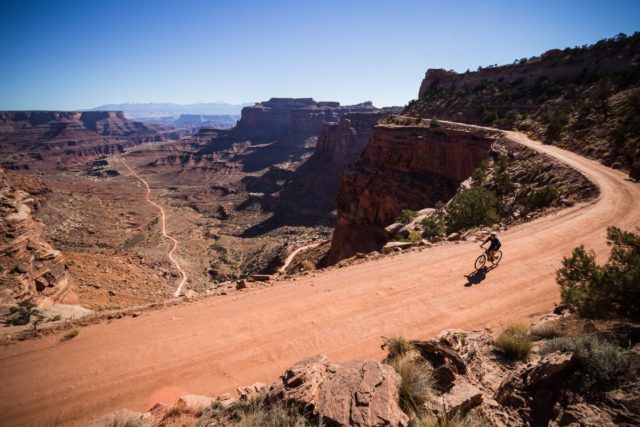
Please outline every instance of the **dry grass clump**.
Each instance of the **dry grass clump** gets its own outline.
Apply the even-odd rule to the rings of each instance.
[[[219,402],[215,402],[203,412],[197,426],[219,425],[239,427],[324,427],[323,418],[318,418],[309,413],[305,413],[295,406],[282,403],[271,402],[264,396],[259,396],[248,402],[238,401],[227,407],[222,406]]]
[[[542,339],[548,339],[558,337],[564,335],[561,325],[556,321],[547,321],[531,327],[529,333],[533,336]]]
[[[407,412],[415,412],[419,411],[429,395],[433,392],[432,379],[432,372],[431,367],[419,360],[414,360],[409,357],[399,357],[393,360],[391,364],[395,370],[401,377],[400,393],[400,406]]]
[[[303,260],[302,260],[301,264],[302,270],[307,271],[312,271],[316,269],[316,267],[314,263],[310,260],[307,259]]]
[[[76,337],[80,334],[80,329],[78,328],[73,328],[64,335],[61,339],[61,341],[68,341]]]
[[[525,359],[528,355],[532,347],[532,343],[528,334],[528,327],[521,324],[513,324],[506,327],[494,341],[493,343],[496,349],[502,353],[507,359],[521,360]]]
[[[391,361],[404,356],[408,353],[415,349],[414,345],[408,340],[402,336],[393,336],[395,337],[387,338],[383,337],[383,343],[381,346],[382,350],[387,349],[388,352],[387,359]]]

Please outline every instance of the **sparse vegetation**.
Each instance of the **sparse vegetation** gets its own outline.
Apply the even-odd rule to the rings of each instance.
[[[40,312],[36,307],[38,306],[31,300],[25,300],[10,308],[10,317],[3,322],[7,326],[20,326],[29,324],[32,320],[32,317],[35,317],[34,324],[34,329],[37,329],[37,324],[41,322],[44,318]]]
[[[532,347],[532,343],[528,334],[528,330],[527,326],[520,324],[512,324],[505,328],[494,341],[495,348],[503,354],[506,358],[516,360],[522,360],[527,357]]]
[[[312,260],[304,259],[306,260],[302,260],[301,265],[302,269],[305,271],[311,271],[316,269],[316,267]]]
[[[495,194],[483,187],[466,189],[456,195],[448,206],[446,214],[446,221],[447,233],[457,232],[464,229],[482,225],[493,225],[499,221],[498,208],[498,200]]]
[[[109,423],[109,427],[141,427],[145,426],[145,421],[141,418],[115,418]]]
[[[297,406],[271,402],[264,396],[259,396],[248,402],[239,401],[234,403],[228,407],[225,407],[218,402],[214,402],[211,407],[204,410],[203,414],[198,423],[199,426],[214,425],[225,425],[239,427],[323,427],[324,423],[321,418],[314,417],[311,413],[302,412]]]
[[[444,236],[446,230],[444,221],[437,215],[431,215],[423,220],[421,223],[423,228],[422,237],[428,239],[434,237]]]
[[[64,335],[61,339],[61,341],[68,341],[76,337],[80,334],[80,329],[78,328],[73,328]]]
[[[546,186],[539,189],[533,189],[527,193],[524,199],[524,205],[527,210],[533,210],[545,208],[549,206],[559,197],[560,193],[555,187],[551,186]]]
[[[609,227],[607,233],[608,243],[613,246],[608,262],[601,266],[597,265],[593,251],[588,251],[582,246],[575,248],[571,256],[563,259],[563,267],[557,271],[557,281],[560,286],[562,301],[569,304],[581,315],[586,317],[599,318],[621,317],[640,321],[640,235],[623,231],[615,227]]]
[[[391,361],[404,356],[413,350],[414,350],[413,344],[403,336],[393,336],[395,337],[387,338],[383,337],[383,343],[380,347],[384,350],[385,348],[388,352],[387,359]]]
[[[418,215],[416,211],[414,210],[409,209],[405,209],[400,212],[400,213],[396,219],[396,223],[397,222],[404,224],[408,224]]]
[[[430,120],[429,125],[430,128],[436,128],[440,127],[440,124],[436,117],[432,117]]]
[[[405,356],[396,358],[392,361],[392,365],[395,370],[401,377],[400,394],[400,406],[407,412],[416,412],[420,410],[423,404],[432,392],[432,387],[431,370],[429,366],[421,361],[415,360]]]
[[[546,339],[558,337],[563,335],[563,333],[559,323],[556,321],[546,321],[530,328],[530,335],[542,339]]]
[[[593,335],[580,335],[555,338],[547,342],[542,349],[542,353],[546,354],[557,351],[574,353],[578,366],[577,379],[582,385],[592,390],[604,389],[617,383],[628,369],[628,361],[620,347]]]

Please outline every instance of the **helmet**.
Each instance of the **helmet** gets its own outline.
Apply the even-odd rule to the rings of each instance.
[[[493,231],[489,234],[493,237],[497,237],[498,236],[497,232]]]

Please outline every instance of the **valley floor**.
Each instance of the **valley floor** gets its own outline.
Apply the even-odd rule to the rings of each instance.
[[[640,186],[628,180],[626,175],[570,152],[530,141],[521,134],[508,133],[513,140],[549,154],[580,170],[600,187],[601,196],[592,203],[579,205],[502,233],[504,259],[477,284],[470,284],[465,276],[473,272],[473,261],[480,252],[476,243],[464,242],[375,260],[346,268],[335,269],[278,283],[272,287],[203,300],[83,328],[78,337],[64,343],[55,335],[0,348],[0,376],[4,381],[0,393],[0,425],[77,425],[103,413],[122,408],[145,411],[156,402],[171,402],[184,393],[216,395],[256,381],[271,382],[282,371],[303,356],[321,352],[333,359],[382,358],[381,337],[398,334],[426,340],[446,328],[494,328],[515,320],[526,321],[549,311],[560,298],[554,276],[562,258],[580,243],[596,251],[601,261],[607,256],[606,227],[616,225],[630,231],[640,224]]]

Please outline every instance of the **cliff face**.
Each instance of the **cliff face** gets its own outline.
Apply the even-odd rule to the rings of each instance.
[[[156,126],[152,127],[126,119],[122,112],[108,111],[74,112],[38,111],[21,111],[17,112],[0,112],[0,159],[5,166],[17,169],[33,166],[33,161],[44,160],[52,157],[64,163],[92,159],[99,156],[122,152],[124,148],[144,142],[159,140],[174,136],[170,128]]]
[[[293,145],[301,143],[306,138],[317,135],[326,122],[338,122],[343,115],[350,112],[364,112],[377,110],[370,102],[349,106],[342,106],[337,102],[318,102],[310,98],[272,98],[268,101],[259,103],[251,107],[243,108],[241,118],[236,126],[228,135],[238,138],[245,138],[278,139],[281,145]]]
[[[402,209],[420,209],[434,205],[439,201],[447,201],[454,195],[461,182],[468,178],[483,160],[488,157],[495,136],[488,132],[471,132],[462,127],[451,126],[434,128],[408,125],[379,124],[375,127],[361,158],[352,168],[343,174],[336,203],[337,211],[337,223],[327,261],[330,265],[359,252],[368,252],[380,249],[389,238],[383,228],[392,223]]]
[[[41,202],[41,197],[47,190],[43,183],[38,179],[0,168],[0,304],[11,304],[28,299],[33,299],[41,305],[46,305],[54,302],[77,303],[77,297],[73,291],[72,282],[61,253],[53,248],[44,239],[42,235],[45,226],[32,218],[32,211],[37,209]]]
[[[421,117],[435,117],[456,121],[524,131],[531,136],[596,159],[609,166],[629,171],[632,177],[640,178],[640,135],[637,131],[640,126],[640,32],[628,37],[622,35],[587,46],[549,51],[538,57],[518,60],[513,64],[486,68],[460,74],[443,70],[428,70],[421,85],[418,99],[410,103],[403,114]]]

